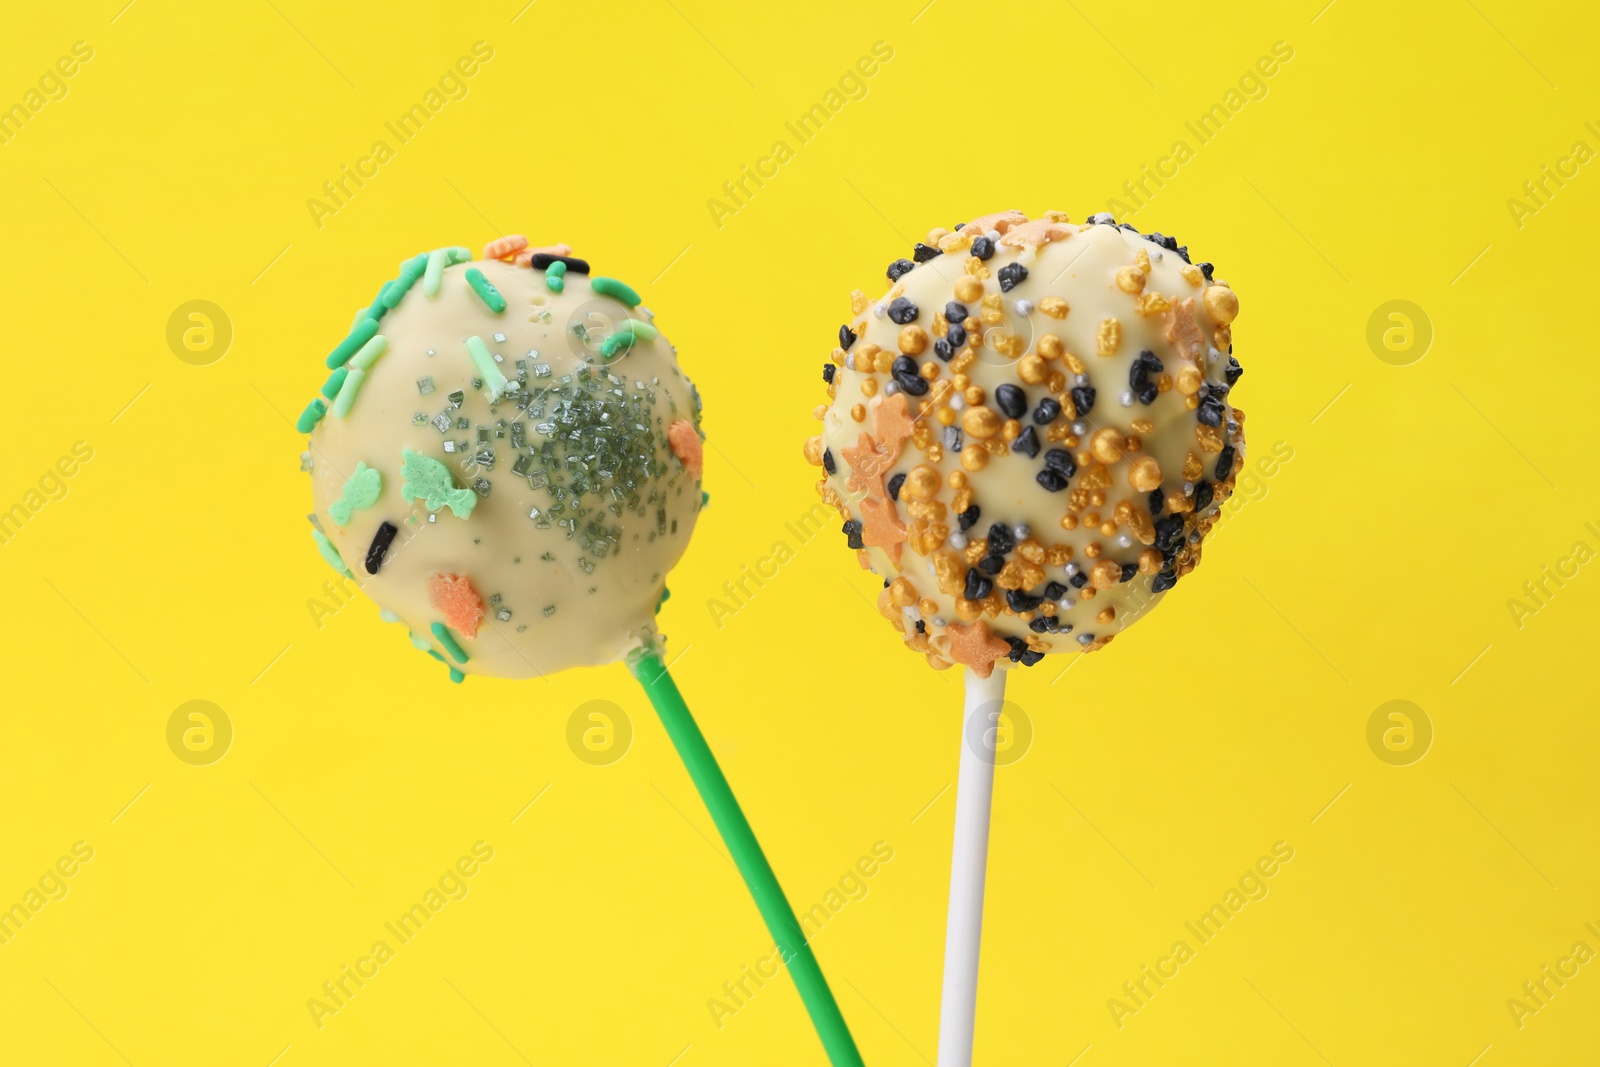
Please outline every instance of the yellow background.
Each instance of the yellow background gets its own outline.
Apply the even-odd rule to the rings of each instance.
[[[95,54],[0,152],[7,375],[0,508],[20,501],[79,440],[95,454],[0,552],[6,690],[0,722],[0,904],[18,900],[79,840],[95,854],[0,952],[0,1063],[107,1064],[605,1063],[692,1067],[822,1062],[792,985],[772,983],[718,1029],[706,1003],[771,945],[653,714],[622,667],[454,687],[362,598],[316,623],[308,605],[330,575],[305,534],[310,495],[291,421],[326,374],[320,359],[404,256],[513,231],[561,241],[643,291],[704,394],[711,501],[662,615],[678,677],[798,909],[818,901],[880,840],[895,853],[815,941],[868,1064],[919,1064],[934,1056],[961,679],[928,671],[863,600],[873,587],[832,529],[803,545],[784,530],[815,502],[799,449],[850,289],[881,287],[883,267],[928,228],[1006,207],[1094,212],[1184,138],[1195,153],[1133,220],[1178,235],[1242,294],[1236,337],[1253,456],[1292,451],[1221,527],[1201,569],[1153,616],[1102,654],[1021,672],[1010,693],[1034,726],[1032,750],[998,776],[977,1046],[979,1064],[1576,1064],[1600,1056],[1600,965],[1591,962],[1519,1030],[1505,1002],[1600,926],[1594,665],[1600,568],[1588,563],[1519,627],[1507,602],[1600,527],[1590,404],[1600,383],[1589,324],[1600,175],[1592,162],[1519,226],[1505,203],[1600,121],[1588,5],[1346,0],[1247,5],[747,3],[317,4],[293,0],[11,5],[0,41],[0,104],[18,100],[79,39]],[[1279,840],[1295,850],[1269,888],[1119,1030],[1106,1005]],[[495,858],[321,1030],[305,1005],[480,839]],[[481,39],[495,56],[320,229],[305,204]],[[566,744],[568,717],[589,700],[612,700],[633,722],[632,751],[606,767],[582,763]],[[220,705],[235,729],[225,759],[191,767],[167,748],[168,717],[194,698]],[[1435,735],[1421,762],[1389,766],[1367,747],[1367,719],[1390,699],[1420,706]],[[219,362],[190,366],[165,341],[172,310],[200,298],[224,308],[235,337]],[[1397,367],[1368,348],[1368,317],[1395,298],[1423,308],[1435,335],[1424,359]],[[895,54],[808,144],[785,130],[881,39]],[[1280,40],[1295,53],[1208,144],[1185,130]],[[705,202],[782,138],[794,156],[719,228]],[[796,555],[719,627],[708,600],[782,539]]]

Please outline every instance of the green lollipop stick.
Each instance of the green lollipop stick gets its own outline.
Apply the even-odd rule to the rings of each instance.
[[[662,661],[656,653],[647,651],[629,659],[629,667],[648,696],[743,877],[793,979],[833,1067],[862,1067],[863,1061],[817,961],[781,887],[710,748]]]

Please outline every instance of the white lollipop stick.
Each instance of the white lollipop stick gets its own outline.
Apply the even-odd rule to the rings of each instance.
[[[986,870],[995,761],[996,730],[1005,687],[1005,671],[997,668],[986,680],[967,670],[959,765],[937,1067],[970,1067],[972,1058]]]

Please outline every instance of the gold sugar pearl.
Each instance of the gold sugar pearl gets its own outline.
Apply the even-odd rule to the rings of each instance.
[[[890,599],[895,606],[902,607],[909,606],[917,600],[916,589],[906,577],[899,577],[894,580],[889,587]]]
[[[828,406],[824,404],[817,404],[813,410],[813,416],[816,420],[820,421],[825,418]]]
[[[936,602],[929,598],[923,598],[918,603],[919,611],[926,616],[932,616],[938,614],[938,606]]]
[[[866,415],[866,409],[863,404],[857,403],[851,407],[850,411],[851,419],[857,423],[864,422]]]
[[[1096,615],[1096,620],[1100,623],[1105,624],[1113,621],[1116,614],[1115,607],[1107,607]]]
[[[822,457],[823,446],[820,434],[806,438],[803,444],[803,455],[809,464],[815,466],[821,466],[823,462]]]
[[[1015,440],[1021,433],[1022,425],[1020,421],[1015,419],[1008,419],[1002,424],[1000,432],[1002,439],[1008,442]]]
[[[1184,363],[1179,369],[1175,379],[1175,383],[1179,393],[1189,397],[1198,393],[1204,377],[1199,367],[1192,363]]]
[[[1088,467],[1092,459],[1091,453],[1085,450],[1077,452],[1074,457],[1077,465],[1080,469]]]
[[[941,480],[938,472],[934,467],[924,464],[916,467],[908,473],[900,491],[900,496],[907,501],[930,499],[938,492]]]
[[[977,406],[966,409],[962,416],[962,427],[966,434],[972,437],[981,439],[991,437],[1001,429],[1002,421],[999,415],[987,407]]]
[[[1051,334],[1045,334],[1038,339],[1036,346],[1037,353],[1045,360],[1053,360],[1061,358],[1065,352],[1064,342],[1058,336]]]
[[[977,278],[970,275],[964,275],[954,284],[954,294],[961,303],[970,303],[980,300],[983,295],[984,288],[982,282]]]
[[[1107,521],[1101,524],[1100,531],[1103,536],[1109,537],[1115,534],[1117,526],[1114,522]]]
[[[962,471],[956,470],[949,473],[946,480],[950,488],[958,490],[966,486],[967,482],[966,476]]]
[[[1094,490],[1089,497],[1090,503],[1094,506],[1103,506],[1106,502],[1106,496],[1103,490]]]
[[[1074,530],[1079,524],[1079,520],[1076,515],[1069,513],[1061,517],[1060,524],[1064,530]]]
[[[876,350],[874,357],[874,370],[878,373],[887,374],[891,372],[894,357],[893,354],[885,350]]]
[[[1083,516],[1083,521],[1086,526],[1093,526],[1099,524],[1100,518],[1097,512],[1089,512]]]
[[[876,379],[872,378],[867,378],[861,382],[860,390],[864,396],[871,397],[876,394],[878,387],[878,383]]]
[[[939,376],[940,372],[940,367],[938,363],[934,361],[926,361],[919,367],[919,374],[923,379],[931,382]]]
[[[989,453],[984,449],[972,447],[962,449],[961,454],[961,464],[964,469],[970,471],[978,471],[983,469],[987,466],[989,459]]]
[[[965,402],[970,406],[975,406],[983,404],[986,398],[986,391],[980,386],[973,385],[965,388],[963,394]]]
[[[1048,372],[1043,358],[1038,355],[1030,355],[1022,358],[1017,365],[1017,375],[1025,384],[1039,384],[1044,382]]]
[[[1124,451],[1136,453],[1142,450],[1142,438],[1137,435],[1130,435],[1125,439]]]
[[[957,414],[954,409],[946,406],[937,409],[935,416],[937,422],[943,426],[952,426],[957,420]]]
[[[1217,284],[1205,288],[1202,298],[1206,311],[1219,326],[1226,326],[1236,318],[1239,310],[1239,303],[1236,294],[1224,285]]]
[[[925,351],[929,344],[929,335],[922,327],[912,324],[904,327],[900,330],[897,340],[898,347],[902,353],[909,355],[918,355]]]
[[[1106,464],[1115,463],[1122,459],[1126,440],[1120,431],[1111,427],[1104,427],[1094,432],[1090,440],[1090,451],[1095,458]]]

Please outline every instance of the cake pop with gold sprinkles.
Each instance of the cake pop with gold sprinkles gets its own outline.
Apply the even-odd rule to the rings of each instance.
[[[1200,562],[1202,546],[1244,461],[1243,414],[1230,395],[1242,372],[1232,353],[1232,325],[1240,308],[1235,292],[1170,236],[1142,233],[1102,212],[1077,225],[1056,211],[1037,219],[1009,210],[929,233],[913,252],[887,266],[887,291],[873,300],[858,289],[822,373],[830,402],[817,408],[823,431],[805,442],[806,459],[824,470],[817,492],[840,513],[844,538],[864,566],[885,578],[878,607],[910,647],[940,670],[958,663],[987,678],[996,663],[1032,666],[1052,652],[1096,652],[1144,614]]]

